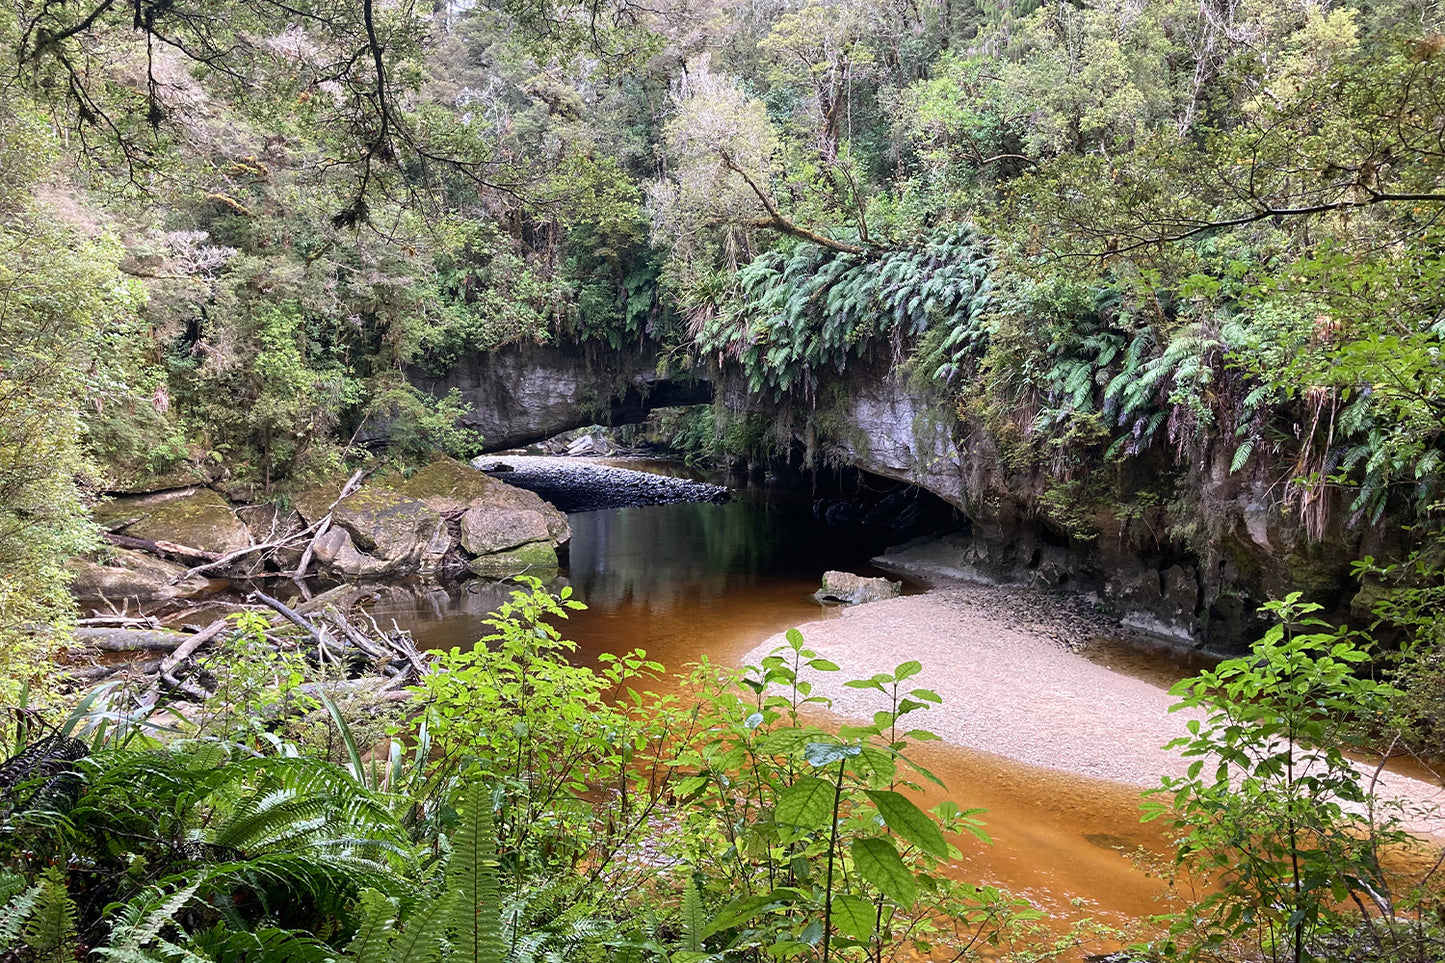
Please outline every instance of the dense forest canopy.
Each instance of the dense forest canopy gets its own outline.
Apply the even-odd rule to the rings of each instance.
[[[1047,476],[1035,485],[1040,507],[1085,536],[1088,499],[1139,500],[1127,490],[1089,490],[1097,466],[1165,456],[1184,472],[1268,472],[1314,539],[1336,525],[1428,516],[1439,480],[1443,81],[1439,4],[1420,2],[863,2],[629,4],[97,2],[6,6],[3,182],[11,295],[2,322],[11,353],[5,447],[7,564],[19,571],[5,624],[28,622],[34,600],[63,598],[60,561],[87,538],[69,499],[148,476],[218,464],[261,491],[335,471],[384,423],[396,453],[476,447],[455,425],[456,401],[420,396],[404,372],[445,369],[467,354],[518,340],[652,343],[676,362],[739,365],[752,389],[805,400],[849,360],[886,344],[968,429],[986,432],[1008,464]]]
[[[7,344],[43,331],[58,347],[13,356],[5,462],[15,566],[39,577],[14,600],[57,597],[58,560],[84,543],[66,492],[121,487],[130,478],[220,464],[261,491],[337,470],[383,422],[397,452],[476,447],[454,424],[456,401],[420,396],[405,375],[515,340],[655,343],[667,357],[740,365],[752,389],[806,400],[851,358],[888,344],[969,428],[986,431],[1009,464],[1047,469],[1038,503],[1087,536],[1077,502],[1129,494],[1085,490],[1096,466],[1164,454],[1185,471],[1272,472],[1308,531],[1429,514],[1439,479],[1443,79],[1439,4],[1419,2],[867,2],[606,4],[98,3],[7,5],[3,178],[12,296],[3,319]],[[38,431],[64,452],[32,445]]]

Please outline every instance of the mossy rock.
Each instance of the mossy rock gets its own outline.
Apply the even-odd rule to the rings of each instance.
[[[505,551],[477,557],[471,561],[470,568],[473,573],[484,578],[500,579],[525,574],[546,578],[555,575],[558,564],[556,552],[547,541],[536,541]]]
[[[96,508],[96,517],[103,523],[123,520],[138,516],[138,520],[123,527],[124,534],[140,539],[169,541],[205,551],[223,554],[241,549],[251,544],[248,530],[224,497],[207,487],[187,491],[146,496],[116,498]]]
[[[423,501],[440,514],[449,516],[480,508],[486,511],[515,511],[536,513],[545,521],[548,537],[553,545],[560,545],[569,540],[571,532],[565,514],[533,492],[506,484],[460,462],[445,458],[434,461],[408,478],[391,477],[378,482],[403,495]]]
[[[409,477],[392,475],[377,482],[402,494],[422,501],[441,514],[451,514],[465,510],[475,502],[495,497],[497,488],[503,484],[464,464],[449,458],[435,460]]]
[[[137,551],[117,550],[105,564],[82,558],[71,559],[66,565],[73,574],[71,593],[81,602],[106,602],[117,604],[132,600],[144,603],[196,596],[210,590],[211,583],[202,577],[181,578],[186,569],[179,565]]]
[[[356,549],[386,561],[417,560],[428,543],[433,540],[442,524],[440,516],[423,502],[389,490],[367,486],[342,501],[334,508],[333,522],[350,533]]]

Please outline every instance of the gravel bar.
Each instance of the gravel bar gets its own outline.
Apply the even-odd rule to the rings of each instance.
[[[849,608],[836,618],[799,626],[809,648],[845,668],[843,672],[813,675],[815,694],[831,698],[833,713],[865,721],[885,705],[879,692],[843,687],[844,680],[889,671],[908,658],[920,660],[924,670],[907,684],[933,690],[944,698],[940,708],[909,717],[909,723],[935,732],[950,744],[1000,755],[1029,765],[1146,788],[1158,786],[1161,774],[1182,775],[1190,761],[1163,746],[1186,732],[1186,723],[1200,714],[1169,709],[1177,701],[1162,688],[1091,662],[1075,651],[1096,626],[1068,602],[1027,591],[1001,590],[969,583],[941,581],[926,594],[885,600]],[[1382,797],[1403,799],[1426,812],[1412,812],[1405,824],[1414,831],[1445,838],[1445,789],[1388,770],[1380,778]],[[742,663],[754,665],[785,641],[781,633],[766,640],[745,656]]]
[[[474,460],[473,466],[509,484],[532,491],[567,513],[688,502],[724,502],[730,499],[730,490],[723,486],[597,463],[580,457],[517,455],[487,455]]]

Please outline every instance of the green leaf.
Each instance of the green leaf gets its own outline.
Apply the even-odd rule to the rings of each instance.
[[[783,905],[795,898],[795,894],[775,892],[774,893],[749,896],[729,903],[718,910],[707,927],[698,935],[702,940],[715,934],[747,922],[764,912]]]
[[[859,941],[868,941],[872,936],[877,915],[877,906],[859,897],[847,894],[838,894],[833,897],[832,908],[832,921],[840,933]]]
[[[775,816],[778,823],[807,828],[820,828],[829,822],[834,802],[835,788],[831,783],[816,777],[803,777],[783,792],[776,809]]]
[[[855,867],[860,875],[890,899],[904,908],[910,908],[917,902],[917,881],[905,865],[891,840],[878,837],[870,837],[854,841],[851,850]]]
[[[867,790],[866,794],[876,807],[891,830],[937,859],[948,859],[948,847],[941,830],[933,818],[900,793],[883,790]]]
[[[910,660],[898,666],[895,670],[894,675],[896,680],[900,682],[918,674],[922,669],[921,663],[915,660]]]
[[[857,757],[862,751],[861,746],[849,746],[826,743],[814,743],[806,744],[804,755],[807,762],[816,767],[824,767],[848,758]]]

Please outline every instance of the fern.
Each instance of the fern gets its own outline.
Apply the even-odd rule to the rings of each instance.
[[[41,895],[42,885],[36,884],[12,896],[0,909],[0,947],[12,947],[20,935],[25,923],[34,911]]]
[[[391,941],[395,933],[395,926],[398,910],[397,902],[380,891],[368,889],[362,892],[359,899],[361,922],[355,935],[347,948],[349,955],[360,963],[369,963],[374,960],[384,960]]]
[[[393,939],[384,960],[378,959],[374,963],[436,963],[442,956],[446,934],[452,923],[459,903],[459,894],[453,891],[445,893],[430,903],[416,919],[409,921],[403,931]],[[370,959],[357,963],[373,963]]]
[[[41,877],[38,894],[23,934],[23,941],[34,953],[34,959],[40,963],[67,963],[74,959],[77,934],[75,915],[76,907],[68,892],[64,872],[58,867],[53,866],[46,869]]]
[[[913,370],[953,377],[963,370],[969,357],[980,357],[986,340],[982,326],[989,262],[983,244],[966,229],[917,249],[889,252],[874,260],[800,244],[787,253],[765,253],[735,273],[732,299],[703,325],[696,340],[701,350],[732,355],[741,361],[754,391],[771,390],[776,396],[813,386],[816,371],[839,370],[883,339],[925,335]]]
[[[201,884],[199,880],[177,888],[168,893],[158,887],[149,887],[127,904],[115,910],[117,917],[112,924],[109,944],[104,951],[107,955],[124,954],[139,952],[156,940],[167,926],[173,925],[178,914],[195,895]]]
[[[1230,473],[1237,473],[1247,464],[1253,452],[1254,446],[1254,442],[1250,439],[1245,439],[1236,450],[1232,459],[1230,467]]]
[[[696,953],[703,950],[701,934],[706,930],[707,919],[702,906],[701,896],[695,882],[689,880],[684,887],[681,909],[681,921],[683,950]]]
[[[457,894],[458,900],[453,959],[470,963],[503,963],[507,946],[503,943],[499,885],[495,852],[496,831],[492,816],[491,797],[485,784],[478,780],[467,786],[461,804],[461,825],[452,840],[452,854],[445,877],[448,892]]]

